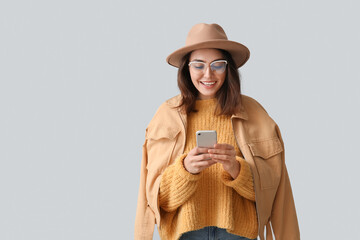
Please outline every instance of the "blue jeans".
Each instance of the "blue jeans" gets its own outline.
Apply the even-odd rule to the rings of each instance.
[[[225,229],[220,228],[212,226],[208,227],[206,227],[198,230],[192,231],[187,232],[182,235],[179,240],[253,240],[248,238],[228,233]],[[253,239],[257,240],[257,238]]]

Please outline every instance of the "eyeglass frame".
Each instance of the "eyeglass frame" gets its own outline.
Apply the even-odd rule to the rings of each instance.
[[[200,63],[205,65],[205,68],[198,72],[200,72],[205,73],[207,65],[209,65],[212,72],[217,72],[215,73],[221,74],[225,72],[227,64],[228,64],[227,60],[223,59],[219,59],[221,60],[215,60],[208,64],[204,63],[206,62],[198,61],[190,61],[188,64],[189,68],[190,68],[192,63]],[[213,69],[211,65],[217,62],[225,62],[225,66],[224,71],[223,71],[219,73],[216,69]],[[201,69],[197,69],[196,71],[200,70]]]

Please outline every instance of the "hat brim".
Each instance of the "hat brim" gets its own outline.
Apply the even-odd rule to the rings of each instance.
[[[218,39],[220,40],[216,40],[206,41],[199,43],[183,47],[175,51],[169,55],[165,60],[171,65],[178,68],[180,67],[182,59],[186,54],[194,50],[208,48],[213,48],[222,49],[228,51],[231,55],[235,63],[237,68],[238,68],[245,64],[249,58],[250,54],[249,49],[245,46],[239,43],[234,41]]]

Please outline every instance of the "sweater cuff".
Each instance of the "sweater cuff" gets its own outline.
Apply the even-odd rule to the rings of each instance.
[[[185,157],[186,159],[187,153],[184,153],[178,157],[175,162],[176,169],[178,174],[183,178],[187,179],[189,181],[196,181],[200,179],[202,175],[201,171],[199,174],[193,174],[189,172],[185,169],[184,162]]]
[[[253,184],[253,180],[252,173],[250,167],[246,161],[246,160],[238,156],[236,156],[236,160],[240,163],[240,171],[238,175],[234,180],[231,175],[225,171],[222,172],[221,179],[223,183],[227,186],[234,188],[239,194],[251,200],[255,198]]]

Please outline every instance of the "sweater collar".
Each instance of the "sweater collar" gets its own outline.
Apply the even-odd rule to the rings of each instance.
[[[240,119],[248,120],[248,115],[243,105],[242,108],[238,109],[239,110],[230,117],[233,118],[242,118]],[[169,99],[166,101],[167,103],[170,107],[174,107],[179,105],[181,100],[181,94],[179,94],[174,97]],[[180,110],[181,109],[177,110],[180,111]]]

